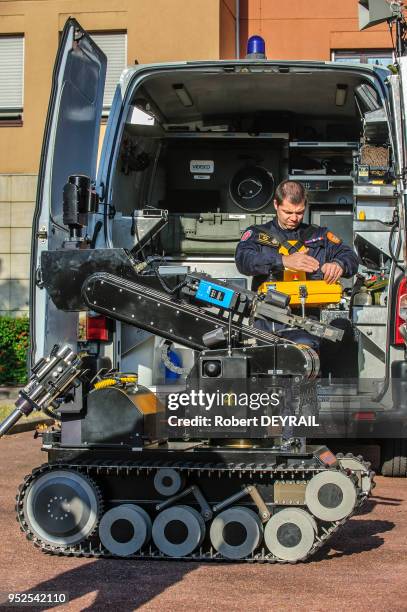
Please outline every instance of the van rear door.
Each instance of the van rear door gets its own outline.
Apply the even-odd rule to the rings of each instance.
[[[45,250],[52,250],[60,247],[67,235],[62,223],[62,199],[63,187],[70,174],[85,174],[95,179],[99,134],[107,61],[106,57],[75,19],[70,18],[66,23],[62,34],[54,68],[51,93],[43,140],[39,172],[36,205],[34,214],[31,253],[30,313],[31,363],[48,353],[55,343],[76,343],[77,333],[77,313],[58,312],[41,287],[40,268],[41,253]]]
[[[393,153],[396,164],[396,172],[399,177],[405,177],[407,164],[407,125],[406,121],[407,115],[407,56],[403,56],[398,59],[398,73],[389,77],[388,79],[391,107],[390,119],[393,137]],[[402,233],[403,247],[400,251],[399,260],[403,262],[405,268],[407,264],[406,239],[407,198],[402,180],[397,188],[402,196],[402,203],[399,208],[400,222],[400,226]]]

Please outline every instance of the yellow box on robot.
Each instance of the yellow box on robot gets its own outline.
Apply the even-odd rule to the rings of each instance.
[[[342,296],[342,287],[340,283],[329,284],[323,280],[291,280],[289,281],[267,281],[261,284],[258,290],[259,293],[266,293],[270,290],[275,290],[286,294],[290,296],[290,305],[301,305],[300,297],[303,290],[305,294],[305,306],[320,306],[330,304],[339,303]],[[300,288],[305,286],[305,291]]]

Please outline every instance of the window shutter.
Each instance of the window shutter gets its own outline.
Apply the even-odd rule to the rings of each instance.
[[[0,36],[0,111],[22,111],[23,105],[23,89],[24,67],[24,38],[21,36]]]
[[[117,84],[121,73],[127,64],[127,33],[103,33],[101,34],[91,34],[92,38],[105,54],[107,57],[107,69],[106,80],[103,104],[103,109],[109,109],[111,105]]]

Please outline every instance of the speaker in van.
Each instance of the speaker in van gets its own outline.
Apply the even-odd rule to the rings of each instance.
[[[268,205],[274,193],[275,187],[275,183],[273,175],[263,167],[252,165],[246,165],[238,170],[231,179],[229,186],[230,195],[235,204],[242,209],[249,212],[258,211]]]

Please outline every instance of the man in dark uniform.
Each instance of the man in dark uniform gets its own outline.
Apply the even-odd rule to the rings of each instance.
[[[272,221],[263,225],[250,227],[244,232],[236,250],[236,266],[242,274],[253,277],[252,290],[257,291],[260,285],[267,280],[283,280],[284,270],[292,270],[305,273],[307,280],[324,280],[330,284],[337,282],[341,277],[348,278],[355,274],[358,268],[358,259],[355,253],[327,228],[302,223],[306,207],[306,192],[303,185],[297,181],[285,180],[276,189],[274,204],[276,215]],[[284,329],[281,323],[257,320],[255,326],[270,331],[275,331],[280,335],[297,343],[307,345],[319,352],[321,343],[318,338],[302,330],[294,329]],[[315,395],[304,399],[299,390],[293,390],[292,400],[285,405],[282,414],[289,415],[293,413],[293,406],[297,397],[300,414],[313,414],[318,411],[318,401],[315,387],[310,383]],[[283,448],[304,447],[306,438],[295,438],[293,426],[285,426],[282,432]],[[283,250],[288,254],[281,254],[279,250]]]
[[[330,284],[337,282],[341,277],[348,278],[354,275],[358,268],[358,258],[351,248],[346,245],[327,228],[302,223],[306,207],[306,192],[304,186],[297,181],[285,180],[276,189],[274,204],[276,215],[272,221],[263,225],[250,227],[244,232],[236,250],[236,264],[240,273],[253,277],[252,290],[256,291],[265,280],[282,280],[285,269],[305,272],[307,279],[319,280],[323,279]],[[283,330],[280,334],[298,343],[306,344],[318,351],[319,347],[318,338],[300,330]],[[277,323],[271,324],[259,320],[258,326],[271,331],[279,331],[283,326]],[[287,255],[283,255],[279,252],[281,245],[286,246]],[[295,247],[287,241],[299,241]],[[299,245],[304,245],[300,253],[297,249]]]

